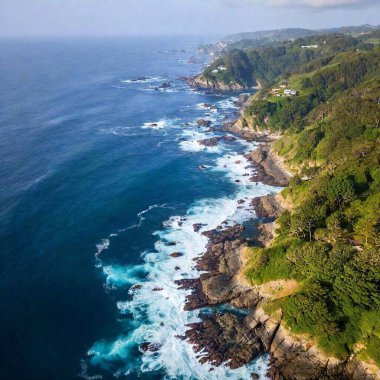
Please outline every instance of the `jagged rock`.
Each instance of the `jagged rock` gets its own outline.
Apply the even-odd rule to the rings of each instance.
[[[207,226],[207,224],[197,223],[195,224],[193,224],[193,228],[194,232],[199,232],[202,227]]]
[[[134,285],[130,288],[131,293],[132,292],[134,292],[142,288],[142,285],[138,284],[136,284]]]
[[[162,344],[149,342],[147,342],[140,344],[140,346],[141,350],[147,352],[147,351],[152,352],[157,352],[162,346]]]
[[[170,257],[177,258],[183,256],[183,253],[179,252],[175,252],[169,255],[172,256]]]
[[[202,232],[202,234],[210,239],[210,244],[214,245],[215,244],[229,240],[231,240],[229,241],[235,240],[240,236],[244,229],[245,228],[241,225],[234,225],[236,226],[229,227],[225,229],[220,231],[218,230],[213,230]]]
[[[207,139],[199,140],[198,143],[204,146],[211,147],[218,145],[219,142],[230,143],[236,141],[236,138],[232,136],[215,136],[217,137],[212,137]]]
[[[208,362],[215,366],[219,366],[224,363],[232,369],[236,369],[248,363],[256,357],[262,352],[262,347],[260,341],[253,336],[245,324],[243,319],[231,313],[223,313],[225,314],[210,317],[199,323],[193,324],[190,329],[186,332],[186,336],[191,344],[193,344],[196,352],[205,349],[205,354],[200,358],[200,362]]]
[[[269,195],[265,196],[257,197],[252,199],[251,203],[258,217],[269,218],[273,219],[277,218],[281,215],[284,210],[278,201],[277,195]]]
[[[267,134],[260,132],[258,132],[251,128],[247,126],[247,127],[243,126],[241,121],[239,120],[237,121],[232,121],[234,122],[229,121],[224,124],[221,128],[222,131],[229,132],[237,135],[248,141],[252,141],[263,142],[273,141],[273,139]]]
[[[200,119],[198,120],[197,121],[197,125],[201,127],[209,127],[211,125],[211,121],[210,120]]]
[[[256,169],[256,173],[251,179],[252,182],[262,182],[269,185],[274,186],[281,186],[283,187],[288,186],[290,177],[278,164],[271,153],[268,146],[263,143],[258,149],[246,155],[247,159],[256,164],[255,169]]]

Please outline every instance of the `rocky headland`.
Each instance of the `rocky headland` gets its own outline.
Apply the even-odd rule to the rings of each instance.
[[[198,76],[188,78],[187,81],[192,87],[200,88],[203,89],[207,89],[214,92],[219,91],[243,91],[249,89],[249,87],[236,83],[226,84],[219,82],[211,82],[205,79],[202,75],[198,75]]]

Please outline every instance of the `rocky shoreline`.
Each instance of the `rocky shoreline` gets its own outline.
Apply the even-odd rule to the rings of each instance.
[[[259,287],[253,287],[246,282],[242,273],[244,262],[244,251],[249,242],[241,236],[245,228],[241,224],[230,227],[219,226],[217,229],[201,233],[209,239],[206,252],[196,260],[195,267],[200,273],[199,278],[182,280],[177,282],[178,287],[191,291],[186,300],[185,310],[196,310],[207,306],[216,307],[215,314],[202,317],[201,322],[190,324],[185,335],[178,338],[186,340],[192,345],[201,363],[210,363],[213,368],[224,364],[232,369],[239,368],[265,353],[271,354],[268,378],[276,380],[287,379],[291,380],[324,379],[375,379],[367,374],[363,364],[355,356],[343,361],[326,356],[309,341],[293,335],[283,326],[281,314],[277,319],[267,316],[261,306],[266,297]],[[271,149],[271,144],[278,136],[266,132],[252,131],[239,121],[225,124],[220,130],[238,135],[249,141],[257,141],[262,143],[256,150],[247,154],[246,158],[252,163],[256,171],[251,181],[282,187],[288,186],[291,176],[280,159]],[[275,227],[275,219],[286,209],[281,194],[253,198],[250,204],[258,217],[264,219],[259,228],[260,236],[256,237],[255,243],[267,247],[273,239]],[[213,146],[226,137],[222,137],[200,142],[206,146]],[[232,311],[224,312],[217,310],[218,305],[228,305]],[[252,373],[252,379],[259,379],[258,374]],[[241,106],[248,103],[246,98]]]
[[[196,88],[207,89],[214,92],[229,91],[243,91],[249,89],[247,86],[243,86],[237,83],[233,83],[229,85],[224,84],[219,82],[215,83],[211,83],[207,81],[205,81],[203,77],[200,75],[193,77],[186,78],[189,85]]]
[[[295,380],[320,379],[370,379],[362,365],[356,358],[344,361],[325,356],[307,340],[292,336],[282,325],[282,315],[276,320],[266,315],[260,306],[265,297],[259,287],[255,288],[241,280],[242,252],[248,243],[240,237],[244,229],[240,224],[221,230],[213,230],[202,233],[210,239],[206,252],[196,261],[196,268],[202,273],[198,279],[183,280],[176,282],[181,288],[191,290],[191,294],[187,296],[185,310],[195,310],[206,306],[229,305],[244,312],[217,312],[213,315],[205,317],[199,322],[186,326],[189,328],[181,339],[186,339],[193,347],[201,363],[209,362],[214,368],[223,364],[233,369],[247,364],[264,353],[271,353],[269,378],[274,380],[287,379]],[[258,378],[254,372],[251,378]]]

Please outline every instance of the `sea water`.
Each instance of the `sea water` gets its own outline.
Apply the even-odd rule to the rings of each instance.
[[[268,362],[266,355],[235,371],[223,365],[210,371],[211,365],[200,365],[190,345],[177,337],[186,331],[186,324],[199,321],[199,311],[183,312],[187,291],[178,289],[174,281],[199,276],[194,269],[194,259],[203,253],[208,240],[200,233],[222,224],[249,223],[255,216],[248,203],[252,197],[277,192],[276,188],[248,181],[253,170],[243,154],[257,145],[240,140],[205,148],[198,140],[221,135],[196,126],[199,119],[212,120],[214,127],[235,116],[237,94],[212,95],[190,88],[181,77],[197,74],[210,60],[210,56],[197,54],[196,47],[204,40],[197,38],[135,38],[1,40],[0,73],[0,233],[1,243],[0,266],[0,379],[7,379],[155,379],[248,379],[253,371],[265,378]],[[144,352],[140,344],[151,342],[158,350]],[[196,222],[205,226],[196,233],[193,227]],[[181,252],[181,258],[171,258],[173,252]],[[240,209],[237,201],[242,199],[246,201]],[[204,107],[205,103],[214,105],[215,109]]]

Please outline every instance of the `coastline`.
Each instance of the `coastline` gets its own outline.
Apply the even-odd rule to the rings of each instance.
[[[201,273],[198,279],[177,281],[181,289],[191,290],[191,294],[187,296],[185,310],[194,310],[206,306],[225,305],[245,311],[246,315],[239,315],[235,310],[204,317],[201,322],[188,325],[189,329],[181,339],[187,339],[196,352],[206,352],[200,358],[201,363],[207,362],[216,367],[224,364],[233,369],[247,364],[259,356],[267,353],[271,355],[268,377],[272,379],[373,379],[364,364],[355,357],[340,360],[326,355],[306,338],[293,335],[283,324],[281,314],[275,319],[267,315],[261,306],[264,301],[270,298],[270,294],[264,290],[264,286],[251,286],[245,278],[243,271],[245,259],[245,249],[248,245],[248,240],[241,237],[245,229],[241,224],[230,227],[202,232],[209,240],[207,249],[200,258],[196,260],[196,269]],[[232,133],[250,142],[261,142],[260,147],[244,155],[254,167],[256,173],[250,180],[274,186],[287,187],[292,174],[282,159],[273,150],[270,145],[281,136],[265,131],[255,131],[244,125],[240,118],[235,122],[226,124],[219,130]],[[266,247],[270,245],[274,238],[275,220],[290,205],[278,194],[256,197],[251,200],[251,205],[259,218],[266,218],[258,227],[260,231],[254,242]],[[258,375],[252,372],[252,378],[259,379]],[[240,105],[242,110],[246,101]]]

